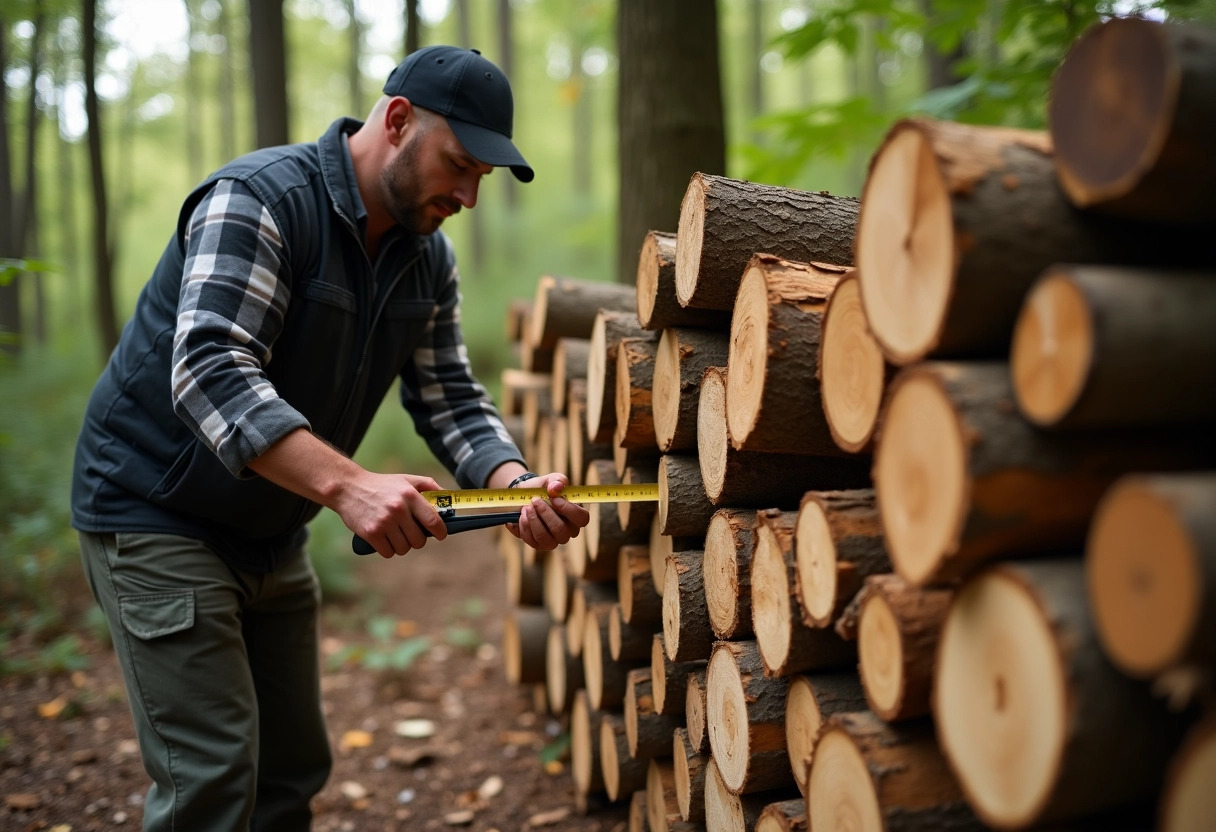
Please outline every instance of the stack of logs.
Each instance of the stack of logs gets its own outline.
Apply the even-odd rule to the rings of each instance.
[[[535,468],[568,470],[574,483],[659,482],[660,502],[595,505],[587,531],[557,552],[531,552],[503,533],[513,609],[505,625],[504,656],[510,681],[535,685],[537,707],[568,717],[575,791],[585,812],[604,801],[630,801],[630,830],[896,830],[1065,828],[1195,830],[1216,828],[1216,464],[1216,273],[1216,141],[1216,35],[1196,28],[1118,19],[1091,28],[1074,46],[1053,84],[1049,134],[911,118],[895,125],[874,157],[860,201],[697,173],[685,193],[676,234],[650,232],[642,245],[635,288],[542,277],[533,303],[513,306],[510,325],[524,368],[503,374],[504,410],[521,415],[524,447]]]

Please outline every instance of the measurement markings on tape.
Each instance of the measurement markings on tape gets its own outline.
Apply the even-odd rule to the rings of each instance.
[[[438,509],[517,507],[529,504],[533,498],[548,499],[547,491],[537,488],[515,488],[511,489],[470,489],[451,491],[426,491],[420,492],[427,501]],[[659,498],[658,483],[644,484],[566,486],[561,496],[573,503],[633,502],[654,501]]]

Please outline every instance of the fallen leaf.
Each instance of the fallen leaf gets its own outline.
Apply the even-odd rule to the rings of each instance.
[[[444,819],[447,824],[453,826],[463,826],[471,824],[475,817],[475,813],[469,809],[464,811],[452,812],[445,815]]]
[[[78,765],[94,762],[97,758],[97,753],[95,749],[81,749],[72,753],[71,758],[73,763]]]
[[[558,775],[562,774],[564,767],[562,763],[558,760],[550,760],[544,764],[544,771],[551,775]]]
[[[75,688],[79,689],[85,687],[88,683],[88,676],[82,671],[73,671],[70,677],[71,682]]]
[[[478,796],[483,800],[488,800],[496,796],[502,792],[504,785],[503,779],[495,774],[484,781],[477,791]]]
[[[43,804],[39,795],[32,793],[14,793],[5,796],[4,801],[6,806],[12,809],[25,810],[37,809]]]
[[[345,751],[356,748],[362,748],[369,747],[373,741],[373,737],[370,732],[359,730],[351,730],[345,732],[340,742],[340,750]]]
[[[69,701],[66,697],[61,695],[50,701],[37,705],[37,711],[40,717],[44,719],[55,719],[67,708]]]
[[[395,629],[396,636],[399,638],[410,638],[418,632],[418,626],[416,622],[411,620],[398,620]]]
[[[427,719],[407,719],[396,722],[395,731],[399,736],[407,738],[427,738],[433,736],[435,732],[435,723]]]
[[[561,821],[568,817],[570,813],[569,807],[560,807],[560,808],[532,815],[527,822],[528,826],[536,827],[552,825]]]
[[[357,801],[366,798],[368,794],[367,789],[358,782],[349,780],[341,783],[339,787],[340,793],[346,798],[351,801]]]
[[[500,732],[497,737],[499,744],[505,745],[532,746],[541,739],[540,735],[534,731],[520,730],[505,730]]]

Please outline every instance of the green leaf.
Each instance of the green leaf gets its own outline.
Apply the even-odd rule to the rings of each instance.
[[[391,642],[396,635],[397,619],[391,616],[377,616],[369,620],[367,627],[368,633],[376,640],[382,642]]]
[[[542,765],[562,759],[568,753],[570,746],[570,735],[567,733],[562,733],[539,752],[539,758]]]
[[[416,660],[427,652],[431,645],[430,639],[424,635],[402,641],[393,651],[390,664],[397,671],[407,670]]]

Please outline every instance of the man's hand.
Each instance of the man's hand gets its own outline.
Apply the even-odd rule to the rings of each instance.
[[[446,527],[435,509],[419,492],[443,489],[430,477],[401,474],[379,474],[366,471],[345,486],[334,508],[348,528],[372,545],[382,557],[388,558],[424,547],[427,538],[422,529],[427,529],[436,540],[443,540],[447,534]]]
[[[565,474],[552,473],[527,480],[516,487],[529,489],[544,488],[551,498],[547,501],[538,497],[521,509],[520,523],[506,525],[509,531],[530,546],[539,550],[550,550],[578,535],[580,529],[588,524],[590,517],[588,510],[560,496],[562,489],[570,483]]]

